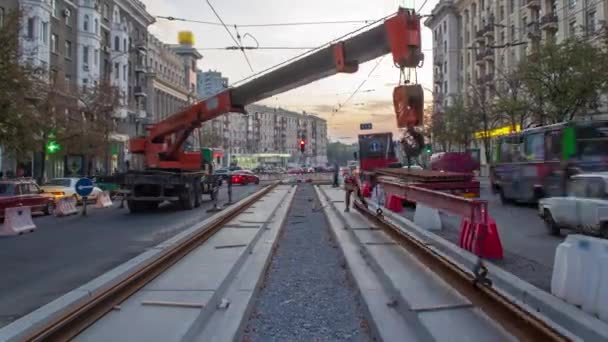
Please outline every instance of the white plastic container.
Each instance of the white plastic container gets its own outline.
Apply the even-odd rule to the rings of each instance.
[[[572,252],[573,247],[571,239],[567,238],[564,242],[560,243],[556,249],[556,252],[554,260],[554,265],[552,273],[551,286],[551,293],[555,296],[561,299],[565,299],[566,287],[567,286],[566,281],[568,277],[568,264],[569,256]]]

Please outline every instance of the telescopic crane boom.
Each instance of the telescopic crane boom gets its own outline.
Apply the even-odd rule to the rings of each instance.
[[[357,71],[360,64],[389,53],[392,54],[394,64],[402,70],[419,66],[423,58],[421,50],[420,17],[411,10],[400,8],[397,13],[367,30],[355,34],[346,39],[317,50],[301,58],[270,71],[252,80],[203,100],[155,124],[148,128],[147,136],[134,138],[130,142],[130,150],[134,159],[133,166],[149,169],[193,170],[201,167],[201,153],[183,151],[183,144],[194,129],[200,127],[203,122],[211,120],[223,114],[231,112],[246,113],[245,106],[338,73],[353,73]],[[419,85],[402,85],[394,90],[395,109],[399,127],[412,127],[422,123],[422,92]]]

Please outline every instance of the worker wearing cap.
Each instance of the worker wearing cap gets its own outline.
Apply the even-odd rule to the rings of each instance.
[[[365,202],[360,193],[358,184],[357,179],[357,172],[353,166],[349,171],[344,178],[345,196],[345,212],[349,212],[350,208],[350,203],[351,193],[355,192],[364,205]]]

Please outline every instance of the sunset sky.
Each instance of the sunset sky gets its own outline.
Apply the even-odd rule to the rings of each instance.
[[[372,122],[376,131],[397,131],[392,106],[392,90],[399,80],[399,72],[392,64],[392,58],[386,55],[368,80],[367,76],[379,60],[374,60],[362,65],[357,73],[337,75],[260,102],[260,104],[317,114],[327,120],[330,139],[353,142],[359,132],[359,123]],[[422,5],[422,0],[316,0],[300,1],[278,0],[210,0],[225,23],[231,25],[263,24],[272,23],[347,20],[375,20],[394,12],[399,5],[417,9]],[[254,36],[261,46],[316,47],[364,25],[362,22],[345,24],[269,27],[242,27],[238,29],[242,37],[247,33]],[[188,22],[157,19],[157,23],[150,27],[150,32],[167,43],[177,43],[177,31],[188,30],[194,32],[196,48],[216,48],[236,45],[223,27]],[[149,12],[153,15],[217,22],[217,18],[204,0],[144,0]],[[241,52],[221,50],[200,50],[204,57],[198,65],[201,70],[219,70],[228,78],[231,84],[252,74]],[[251,50],[247,52],[255,73],[306,51],[302,50]],[[432,36],[430,30],[423,27],[423,50],[426,59],[423,68],[418,69],[418,82],[428,89],[425,95],[428,102],[431,98],[432,80]],[[332,110],[344,102],[365,78],[367,82],[356,95],[335,114]],[[420,13],[428,15],[439,0],[428,0]],[[244,37],[243,45],[256,45],[252,38]]]

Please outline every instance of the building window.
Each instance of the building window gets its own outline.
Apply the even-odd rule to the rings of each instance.
[[[444,62],[444,69],[443,67],[444,71],[443,69],[444,74],[447,74],[447,62]]]
[[[127,52],[128,51],[127,46],[127,39],[123,39],[123,51]]]
[[[512,23],[511,28],[511,40],[514,40],[512,41],[516,40],[515,26]]]
[[[567,32],[571,35],[574,35],[576,31],[576,21],[571,21],[569,24],[569,32]]]
[[[82,78],[83,89],[86,90],[88,84],[88,80],[89,79],[85,78],[83,80]]]
[[[28,18],[27,23],[27,38],[31,39],[30,40],[34,38],[35,20],[35,18]]]
[[[119,75],[120,68],[119,67],[119,63],[114,63],[114,77],[115,79],[119,79],[120,76]]]
[[[524,17],[522,19],[522,27],[521,25],[522,29],[520,31],[521,36],[522,40],[523,40],[525,32],[525,28],[527,28],[527,19],[528,18]]]
[[[66,40],[65,43],[65,58],[67,59],[71,59],[71,54],[72,46],[71,42]]]
[[[501,21],[503,20],[505,15],[504,7],[502,4],[499,8],[499,20]]]
[[[49,26],[48,22],[42,22],[41,29],[41,38],[40,40],[46,45],[48,45],[48,40]]]
[[[64,17],[65,25],[67,26],[71,26],[70,22],[71,12],[67,7],[64,11]]]
[[[500,33],[500,38],[499,43],[501,44],[505,43],[505,33],[506,32],[502,31]]]
[[[57,9],[56,0],[50,0],[50,2],[52,10],[52,16],[54,17],[58,17]]]
[[[99,22],[97,18],[94,21],[94,30],[95,34],[99,34]]]
[[[104,3],[102,6],[102,14],[104,19],[109,19],[108,15],[109,15],[108,5]]]
[[[576,8],[575,7],[577,3],[577,0],[568,0],[568,5],[570,9]]]
[[[587,29],[588,33],[594,33],[595,31],[595,11],[590,11],[592,12],[588,12],[587,17]]]
[[[515,9],[515,2],[514,0],[510,0],[510,5],[509,10],[511,14],[513,14]]]
[[[86,32],[90,31],[89,30],[89,17],[88,15],[84,15],[83,26],[83,30]]]
[[[52,34],[51,37],[51,52],[54,53],[58,53],[58,41],[59,39],[57,35],[56,34]]]
[[[447,41],[444,41],[444,53],[447,54]]]
[[[125,80],[126,82],[127,78],[127,67],[125,64],[123,67],[123,80]]]
[[[115,36],[114,41],[114,50],[116,51],[120,51],[120,41],[118,36]]]
[[[89,62],[89,47],[87,46],[83,46],[83,64],[86,66],[88,66]]]
[[[94,51],[94,65],[96,66],[98,65],[99,55],[99,51],[100,50],[96,49]]]
[[[65,81],[65,88],[68,89],[70,88],[71,78],[72,77],[68,74],[66,74],[64,79]]]

